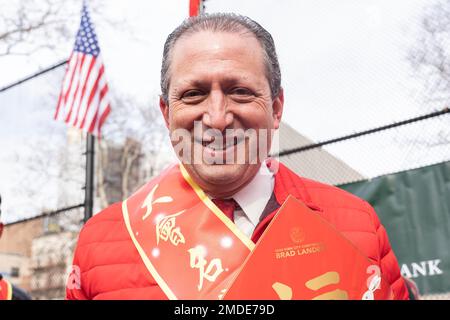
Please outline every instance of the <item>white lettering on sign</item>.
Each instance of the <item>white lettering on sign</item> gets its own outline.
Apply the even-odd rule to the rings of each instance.
[[[401,272],[402,276],[409,278],[416,278],[422,276],[431,276],[443,274],[443,272],[438,266],[441,261],[440,259],[433,259],[435,260],[430,260],[418,262],[414,262],[410,264],[403,264],[401,267]]]

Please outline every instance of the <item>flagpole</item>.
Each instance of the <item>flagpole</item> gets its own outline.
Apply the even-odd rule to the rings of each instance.
[[[86,132],[86,151],[85,153],[86,159],[85,175],[84,224],[93,216],[94,188],[94,178],[95,136],[100,137],[102,126],[111,110],[109,101],[107,94],[109,89],[104,76],[104,66],[100,54],[100,49],[95,31],[89,14],[87,1],[83,1],[80,24],[77,34],[74,48],[69,60],[58,101],[54,118],[58,120],[62,120],[76,128]],[[83,65],[87,66],[89,63],[89,71],[84,75],[84,67],[82,68],[84,61],[90,61]]]
[[[85,197],[85,207],[84,224],[92,217],[93,210],[94,188],[94,168],[95,146],[95,136],[90,133],[87,133],[86,140],[86,174]]]

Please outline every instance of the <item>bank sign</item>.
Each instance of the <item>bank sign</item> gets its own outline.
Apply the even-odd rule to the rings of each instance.
[[[386,228],[391,244],[399,262],[402,275],[414,281],[418,285],[420,295],[427,294],[450,292],[450,161],[435,165],[384,176],[370,180],[338,186],[368,201],[375,209],[382,223]]]

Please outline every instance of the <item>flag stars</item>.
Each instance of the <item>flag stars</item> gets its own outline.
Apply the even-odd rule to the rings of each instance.
[[[98,47],[97,38],[94,32],[89,15],[87,11],[87,8],[83,8],[82,16],[80,26],[75,44],[75,49],[76,51],[97,56],[100,51]]]

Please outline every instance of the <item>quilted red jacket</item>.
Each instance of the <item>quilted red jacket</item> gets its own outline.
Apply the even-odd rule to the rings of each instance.
[[[71,282],[73,275],[69,280],[66,295],[66,299],[166,299],[165,295],[145,267],[137,250],[134,246],[124,223],[120,203],[117,203],[97,214],[87,222],[80,234],[74,258],[73,265],[79,267],[80,282],[78,287]],[[303,178],[299,177],[280,163],[279,169],[275,177],[274,195],[278,204],[282,204],[289,194],[294,196],[316,211],[358,247],[374,263],[380,266],[382,273],[391,286],[396,299],[408,299],[408,292],[400,272],[397,260],[391,248],[385,228],[381,224],[374,210],[368,203],[349,193],[338,188]],[[252,239],[255,243],[275,214],[275,210],[263,219],[255,230]]]

